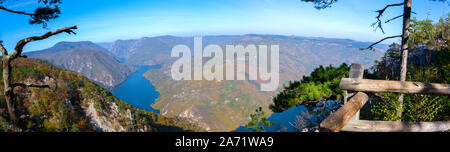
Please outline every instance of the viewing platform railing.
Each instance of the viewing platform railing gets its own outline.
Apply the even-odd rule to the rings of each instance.
[[[344,99],[344,105],[326,119],[320,123],[320,129],[323,131],[339,132],[338,131],[365,132],[433,132],[450,130],[450,121],[432,122],[413,122],[391,121],[383,121],[359,120],[359,111],[369,99],[368,95],[363,92],[387,93],[420,94],[450,95],[450,84],[427,83],[403,81],[379,80],[363,79],[364,69],[363,64],[351,64],[350,69],[349,78],[342,78],[339,87],[347,93],[346,97]]]

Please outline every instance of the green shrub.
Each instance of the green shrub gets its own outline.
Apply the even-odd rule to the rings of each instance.
[[[271,110],[275,112],[281,112],[297,105],[304,104],[310,104],[311,102],[333,100],[342,100],[344,96],[344,92],[339,89],[339,83],[342,77],[348,77],[349,69],[347,64],[343,63],[340,67],[335,67],[329,66],[325,68],[321,66],[313,71],[310,76],[304,76],[301,81],[297,81],[291,82],[286,86],[284,88],[274,99],[274,105],[270,106]]]

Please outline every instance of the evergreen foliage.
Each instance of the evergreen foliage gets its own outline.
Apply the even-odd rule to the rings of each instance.
[[[415,47],[411,53],[408,65],[407,81],[413,81],[433,83],[439,83],[450,84],[450,79],[449,75],[450,71],[450,53],[448,43],[449,37],[444,35],[450,33],[449,18],[442,18],[437,24],[432,24],[431,20],[412,20],[410,45]],[[420,94],[405,94],[402,121],[449,121],[449,115],[450,101],[449,96],[426,95]],[[374,94],[373,100],[375,101],[371,111],[370,119],[381,120],[400,120],[396,115],[396,110],[398,95],[391,93]],[[373,69],[372,78],[379,79],[398,80],[394,73],[399,73],[398,69],[400,57],[400,51],[396,44],[393,44],[386,54],[378,64]]]
[[[339,83],[342,77],[348,77],[349,72],[349,68],[347,64],[344,63],[338,67],[329,66],[324,68],[325,67],[321,66],[313,71],[310,76],[303,76],[302,81],[297,81],[291,82],[286,86],[284,86],[284,90],[279,93],[274,99],[274,104],[270,106],[271,110],[275,112],[281,112],[288,109],[301,104],[308,105],[315,102],[319,101],[336,100],[338,101],[343,99],[344,95],[343,91],[339,89]]]
[[[262,108],[263,107],[259,107],[255,112],[254,114],[250,114],[250,116],[251,120],[244,126],[247,128],[251,131],[257,132],[266,131],[265,128],[265,127],[269,127],[273,125],[274,123],[270,121],[268,121],[266,115],[265,117],[265,113]]]

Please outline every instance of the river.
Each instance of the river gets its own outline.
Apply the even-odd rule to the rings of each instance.
[[[295,132],[296,130],[293,125],[297,119],[297,115],[299,115],[303,112],[307,112],[307,108],[305,106],[301,105],[279,113],[273,113],[269,118],[268,116],[267,120],[273,122],[274,124],[273,126],[267,127],[266,126],[265,131],[270,132]],[[248,132],[251,131],[243,126],[240,126],[240,127],[233,131],[234,132]]]
[[[130,75],[125,81],[113,88],[112,94],[118,98],[126,102],[134,107],[145,110],[151,112],[159,113],[159,110],[153,109],[151,106],[159,96],[159,92],[157,92],[154,86],[148,80],[143,77],[143,74],[150,69],[154,69],[161,68],[161,66],[138,66],[134,65],[133,67],[138,68],[138,71]]]
[[[143,75],[147,70],[161,68],[161,66],[136,66],[136,65],[132,67],[138,68],[138,71],[129,76],[125,81],[115,87],[114,87],[112,91],[113,95],[135,107],[141,109],[143,109],[150,112],[154,112],[159,114],[159,110],[153,109],[151,106],[159,96],[159,94],[154,87]],[[295,122],[296,116],[306,109],[304,106],[298,106],[280,113],[274,113],[267,119],[275,123],[272,127],[265,128],[269,132],[286,131],[295,131],[295,128],[290,124]],[[248,132],[249,130],[242,126],[233,131],[238,132]]]

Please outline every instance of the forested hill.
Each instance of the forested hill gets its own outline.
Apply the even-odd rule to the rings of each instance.
[[[100,87],[80,74],[52,66],[49,62],[36,59],[28,59],[20,58],[12,61],[12,82],[17,83],[49,84],[51,88],[28,88],[16,87],[14,91],[17,95],[15,100],[16,114],[20,119],[20,128],[18,129],[12,126],[8,117],[5,99],[3,95],[0,96],[0,131],[55,131],[59,132],[80,131],[176,131],[200,131],[202,129],[193,124],[184,123],[184,120],[178,118],[162,116],[157,114],[134,108],[125,102],[120,100],[115,97],[108,91]],[[3,84],[0,88],[3,89]]]
[[[39,51],[35,51],[26,53],[30,58],[37,58],[50,61],[54,65],[61,67],[65,69],[77,72],[82,74],[91,80],[95,82],[105,88],[111,88],[125,80],[129,75],[135,71],[135,69],[129,66],[121,64],[117,59],[111,56],[109,52],[105,49],[89,41],[84,41],[80,42],[60,42],[54,45],[53,47]]]

